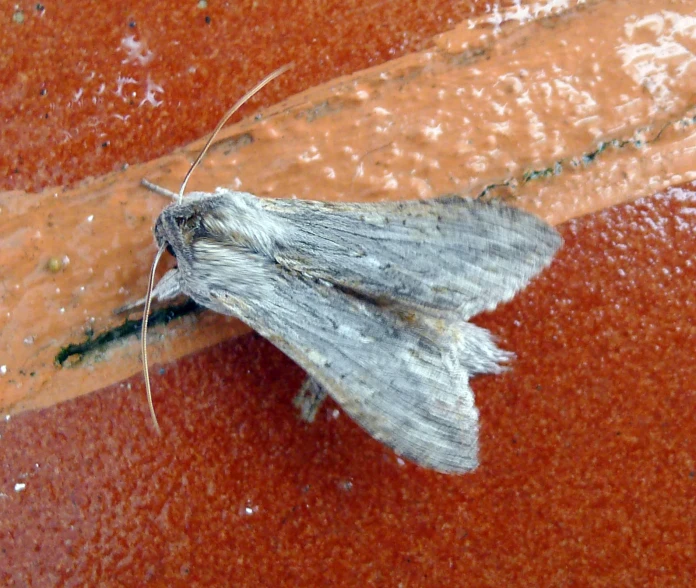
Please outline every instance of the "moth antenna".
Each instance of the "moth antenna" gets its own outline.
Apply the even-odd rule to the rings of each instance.
[[[149,373],[147,353],[147,329],[154,285],[156,269],[160,259],[166,248],[166,243],[159,248],[154,260],[150,271],[141,327],[141,351],[143,366],[143,372],[149,409],[154,426],[158,435],[161,435],[161,430],[159,426],[153,404]]]
[[[235,112],[251,98],[269,83],[293,67],[294,63],[289,63],[277,69],[268,75],[254,87],[243,95],[235,104],[231,109],[226,112],[215,128],[197,157],[186,174],[180,188],[179,195],[179,203],[182,202],[185,189],[190,177],[195,169],[207,152],[210,146],[221,129]]]
[[[154,408],[151,389],[147,353],[147,329],[157,266],[166,247],[164,243],[159,249],[152,264],[148,281],[148,286],[145,300],[141,330],[141,350],[143,366],[143,372],[149,409],[154,426],[158,435],[161,435],[161,431]],[[232,115],[246,102],[270,82],[293,67],[293,62],[279,68],[267,76],[254,87],[243,95],[231,109],[227,111],[215,128],[199,154],[187,172],[181,185],[178,195],[178,204],[182,202],[186,186],[191,175],[205,155],[216,136]]]

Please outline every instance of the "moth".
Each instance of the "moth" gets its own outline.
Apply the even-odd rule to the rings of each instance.
[[[219,188],[212,193],[194,192],[181,199],[188,175],[177,200],[162,211],[153,229],[159,252],[151,273],[142,332],[146,330],[150,299],[164,301],[183,294],[210,310],[239,318],[305,369],[308,379],[302,391],[310,414],[327,393],[372,436],[419,465],[442,472],[463,473],[478,466],[478,415],[469,381],[475,374],[499,374],[514,355],[498,348],[491,333],[469,322],[470,317],[510,299],[550,262],[562,241],[557,232],[537,217],[500,202],[487,202],[451,195],[432,200],[353,204],[259,198],[249,193]],[[154,286],[154,266],[165,249],[176,258],[177,265]],[[149,395],[146,348],[142,349]]]

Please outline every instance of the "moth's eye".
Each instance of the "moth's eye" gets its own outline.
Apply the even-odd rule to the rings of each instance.
[[[168,244],[166,248],[167,252],[175,258],[176,258],[176,254],[175,254],[174,250],[170,244]]]
[[[188,215],[186,216],[179,217],[176,219],[176,223],[179,229],[183,231],[186,230],[193,230],[198,223],[196,215]]]

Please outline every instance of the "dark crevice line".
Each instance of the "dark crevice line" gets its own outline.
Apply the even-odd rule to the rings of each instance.
[[[72,343],[61,348],[54,358],[54,364],[64,367],[66,362],[70,357],[70,366],[78,364],[89,354],[102,350],[112,343],[133,335],[139,336],[142,324],[142,319],[136,320],[127,319],[123,324],[98,334],[87,333],[84,341],[77,343]],[[191,299],[182,304],[171,306],[156,310],[149,316],[149,326],[164,325],[175,319],[200,311],[202,308]]]
[[[658,141],[663,133],[669,126],[682,123],[682,127],[691,125],[696,123],[696,117],[683,117],[675,121],[669,121],[664,124],[652,139],[643,141],[634,137],[641,132],[649,130],[645,128],[638,128],[631,139],[616,139],[600,142],[595,150],[579,156],[574,156],[568,159],[562,159],[547,168],[536,170],[528,170],[523,173],[521,180],[514,178],[485,186],[474,199],[482,199],[487,197],[490,192],[498,188],[509,188],[514,189],[518,183],[522,185],[540,178],[544,178],[561,174],[565,166],[576,168],[589,165],[605,151],[610,147],[618,149],[631,145],[637,149],[641,149],[645,145],[649,145]],[[688,107],[687,112],[694,107]]]

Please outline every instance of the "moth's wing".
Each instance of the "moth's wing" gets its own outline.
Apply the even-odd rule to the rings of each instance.
[[[488,332],[467,322],[455,323],[421,317],[407,322],[396,314],[324,282],[308,279],[280,270],[273,279],[272,293],[257,298],[243,300],[224,290],[213,291],[212,295],[231,314],[237,316],[287,354],[320,383],[347,412],[373,436],[404,456],[424,466],[445,472],[466,472],[478,465],[478,414],[468,380],[472,373],[500,371],[499,363],[507,360],[510,355],[495,346]]]
[[[285,227],[275,258],[284,267],[325,280],[378,301],[392,302],[411,307],[432,309],[444,317],[454,311],[462,318],[467,318],[512,298],[529,280],[549,263],[562,241],[554,229],[533,215],[498,202],[484,202],[452,196],[434,200],[369,204],[341,204],[304,201],[262,200],[260,206]]]

